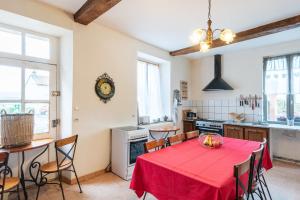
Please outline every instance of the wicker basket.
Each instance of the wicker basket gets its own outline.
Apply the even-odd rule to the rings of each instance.
[[[30,144],[33,138],[34,116],[35,115],[30,113],[24,114],[7,114],[3,109],[1,112],[0,128],[1,126],[0,132],[1,130],[1,144],[5,147],[15,147]]]

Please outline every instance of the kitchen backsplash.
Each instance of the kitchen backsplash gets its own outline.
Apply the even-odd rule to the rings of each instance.
[[[207,100],[193,100],[183,101],[182,104],[183,109],[190,109],[194,112],[196,112],[198,117],[206,119],[221,120],[232,120],[232,119],[229,114],[230,113],[246,114],[245,115],[245,121],[248,122],[254,122],[261,121],[262,119],[262,108],[260,107],[253,110],[252,109],[249,105],[240,106],[240,99],[238,98],[232,98],[230,99]],[[261,102],[260,105],[262,105]]]

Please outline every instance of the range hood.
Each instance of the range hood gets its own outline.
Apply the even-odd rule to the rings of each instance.
[[[214,79],[202,90],[205,91],[212,91],[229,90],[233,90],[233,88],[221,78],[221,60],[222,56],[220,55],[215,55],[214,58],[214,75],[215,73]]]

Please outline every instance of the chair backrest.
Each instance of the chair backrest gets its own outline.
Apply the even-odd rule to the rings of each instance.
[[[152,151],[156,151],[161,149],[165,147],[165,140],[163,139],[158,139],[160,140],[155,140],[144,143],[144,147],[145,153],[148,153]]]
[[[168,137],[168,141],[169,145],[172,145],[180,143],[184,141],[185,141],[185,134],[179,134],[175,135]]]
[[[199,137],[199,130],[194,130],[196,131],[191,131],[186,133],[186,140],[189,140]]]
[[[78,137],[78,135],[75,135],[70,137],[58,140],[55,142],[56,156],[57,165],[58,169],[61,167],[65,166],[63,165],[68,165],[71,163],[73,164],[76,148]]]
[[[12,172],[10,168],[6,165],[8,165],[9,153],[7,152],[1,152],[0,155],[0,179],[1,179],[0,183],[1,199],[2,200],[3,198],[4,188],[6,176],[8,175],[12,176]]]
[[[248,200],[249,196],[249,191],[251,191],[253,176],[253,157],[251,156],[249,156],[246,160],[238,164],[234,165],[234,176],[236,180],[236,200],[239,200],[239,188],[241,188],[243,192],[247,197]],[[246,187],[241,180],[241,176],[242,176],[246,173],[248,173],[248,179]]]

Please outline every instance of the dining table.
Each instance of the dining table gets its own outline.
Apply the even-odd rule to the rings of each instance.
[[[160,127],[156,128],[158,127],[150,128],[149,130],[149,134],[151,138],[155,140],[160,139],[164,139],[166,140],[170,133],[173,133],[175,136],[178,130],[179,132],[180,128],[176,126],[166,126],[164,127]],[[155,135],[160,135],[157,137],[153,136]]]
[[[219,148],[213,149],[205,147],[199,142],[199,139],[194,139],[153,152],[144,154],[138,157],[135,166],[130,186],[135,192],[138,197],[142,197],[145,192],[149,193],[161,200],[235,200],[235,187],[234,166],[246,160],[250,156],[252,152],[260,147],[260,142],[223,137],[223,145]],[[266,171],[272,168],[272,162],[267,148],[265,148],[262,164]],[[248,178],[244,176],[244,182]]]

